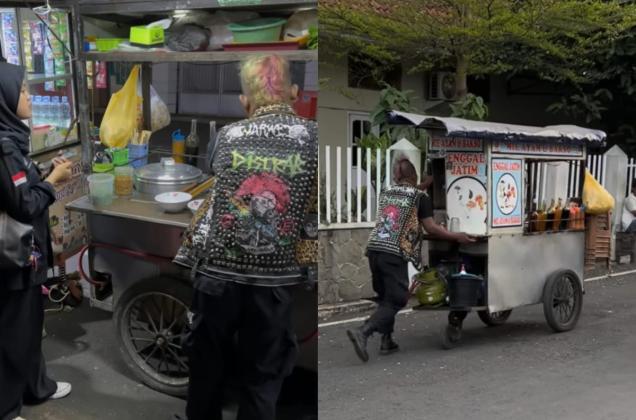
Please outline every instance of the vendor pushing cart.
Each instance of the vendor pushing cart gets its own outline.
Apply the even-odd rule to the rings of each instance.
[[[434,178],[429,192],[435,220],[448,228],[450,235],[440,235],[436,232],[422,232],[421,240],[429,240],[428,263],[412,280],[409,290],[421,303],[413,309],[450,311],[449,324],[442,329],[443,348],[453,348],[461,339],[462,321],[470,311],[476,311],[483,322],[490,326],[502,325],[516,307],[542,303],[548,325],[556,332],[568,331],[575,327],[582,308],[584,258],[585,254],[584,209],[581,205],[587,146],[603,146],[606,135],[602,132],[570,125],[535,127],[435,117],[392,111],[390,119],[393,124],[409,125],[427,130],[430,136],[426,155],[428,171]],[[476,241],[469,243],[452,234],[468,234]]]

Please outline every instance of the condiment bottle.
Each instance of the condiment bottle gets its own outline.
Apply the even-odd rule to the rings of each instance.
[[[197,131],[197,120],[193,119],[191,123],[191,130],[185,141],[185,152],[187,156],[186,159],[186,163],[191,164],[189,165],[197,166],[197,156],[199,153],[199,145],[200,141],[196,131]]]
[[[541,232],[545,231],[546,225],[546,219],[547,215],[545,211],[545,201],[543,201],[537,213],[537,232]]]
[[[558,203],[554,209],[553,214],[552,230],[554,231],[558,231],[561,223],[562,213],[563,209],[562,208],[562,200],[563,199],[559,198]]]
[[[566,230],[568,229],[570,214],[570,209],[569,207],[564,205],[562,209],[561,219],[560,230]]]
[[[577,224],[578,226],[578,219],[580,210],[575,202],[570,202],[569,217],[568,225],[568,229],[578,229]]]
[[[185,143],[185,136],[181,132],[181,130],[177,130],[172,133],[172,150],[173,158],[176,163],[184,163]]]

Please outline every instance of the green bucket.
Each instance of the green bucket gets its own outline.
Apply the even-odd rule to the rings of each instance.
[[[276,18],[263,18],[239,23],[233,23],[228,25],[228,29],[233,33],[234,41],[236,43],[276,42],[280,40],[282,29],[286,22],[286,19]]]

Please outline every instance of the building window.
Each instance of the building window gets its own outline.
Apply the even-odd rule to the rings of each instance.
[[[401,65],[397,64],[391,67],[382,69],[381,64],[376,60],[370,57],[359,54],[350,54],[348,57],[348,84],[349,88],[375,90],[380,91],[383,87],[381,81],[401,90],[401,84],[402,72]],[[378,69],[373,71],[370,69]]]
[[[372,127],[372,123],[368,113],[364,113],[350,112],[348,115],[348,145],[352,147],[352,166],[356,167],[358,165],[357,158],[357,153],[356,149],[359,145],[358,140],[368,134],[377,132],[377,130]],[[361,152],[365,154],[365,151]]]

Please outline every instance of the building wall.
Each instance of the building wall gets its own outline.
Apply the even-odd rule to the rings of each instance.
[[[333,56],[325,55],[321,52],[319,71],[321,83],[319,102],[320,145],[349,146],[347,137],[348,133],[348,112],[370,112],[375,106],[379,99],[379,91],[349,88],[346,58],[337,58]],[[412,90],[412,104],[418,109],[424,109],[428,103],[423,99],[425,94],[424,88],[425,78],[420,74],[402,74],[402,90]]]

